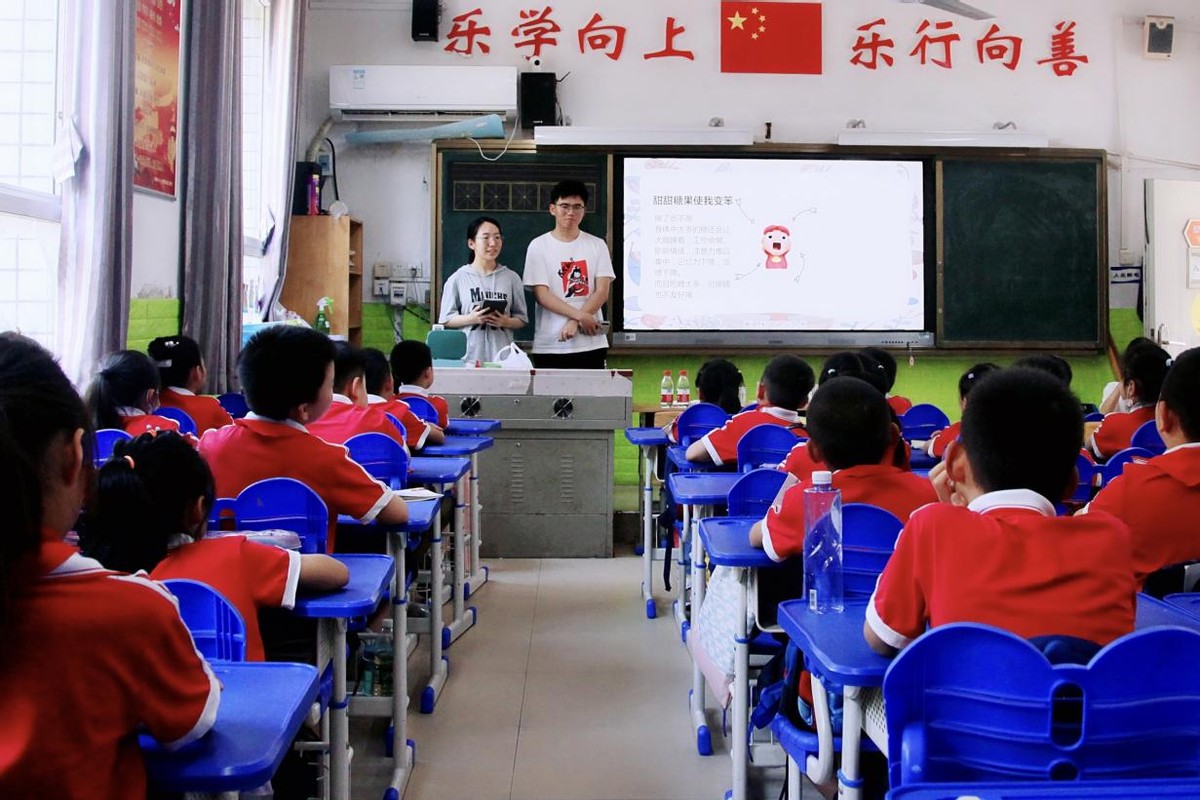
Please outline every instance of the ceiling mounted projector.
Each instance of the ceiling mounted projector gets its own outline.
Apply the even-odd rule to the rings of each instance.
[[[989,19],[994,18],[994,15],[958,0],[899,0],[904,3],[920,3],[949,13],[956,14],[977,20]]]

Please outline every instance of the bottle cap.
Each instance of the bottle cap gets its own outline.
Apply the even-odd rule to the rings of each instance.
[[[431,329],[435,331],[440,331],[444,330],[444,324],[433,324]]]
[[[678,372],[681,376],[685,376],[688,374],[686,369],[682,369]]]
[[[832,472],[825,470],[812,471],[812,481],[813,485],[824,486],[830,486],[832,482]]]
[[[664,376],[668,376],[671,375],[671,370],[664,370],[663,373]]]

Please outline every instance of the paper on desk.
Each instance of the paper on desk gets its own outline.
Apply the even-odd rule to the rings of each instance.
[[[423,487],[415,487],[396,490],[393,492],[397,496],[407,500],[418,500],[439,498],[442,495]]]

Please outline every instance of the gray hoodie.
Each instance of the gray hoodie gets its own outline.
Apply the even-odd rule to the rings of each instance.
[[[489,274],[485,274],[470,264],[465,264],[455,271],[444,285],[438,322],[443,323],[452,316],[470,313],[485,300],[501,300],[506,302],[505,312],[528,323],[528,315],[522,279],[517,273],[502,265]],[[497,351],[513,342],[513,331],[492,326],[478,325],[466,328],[467,338],[466,361],[494,361]]]

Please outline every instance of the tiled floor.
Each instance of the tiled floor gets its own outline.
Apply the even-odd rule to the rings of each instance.
[[[470,602],[479,608],[478,625],[450,647],[451,674],[433,715],[410,714],[409,736],[416,741],[417,764],[405,795],[410,800],[720,800],[731,783],[727,744],[716,735],[714,756],[696,755],[686,707],[691,665],[669,614],[669,597],[659,588],[659,619],[646,620],[640,594],[640,561],[628,555],[611,559],[490,560],[491,579]],[[389,762],[383,761],[378,724],[355,723],[351,731],[354,745],[354,799],[379,799]],[[752,770],[751,798],[778,798],[783,770]],[[410,661],[414,687],[427,677],[427,653],[422,645]],[[710,699],[710,725],[719,731],[721,716]],[[804,797],[820,797],[810,785]]]

